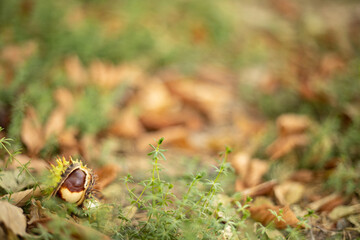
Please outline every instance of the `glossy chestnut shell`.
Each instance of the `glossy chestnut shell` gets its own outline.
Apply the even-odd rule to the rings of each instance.
[[[71,203],[75,203],[77,206],[81,206],[86,198],[88,198],[93,186],[95,183],[95,179],[93,174],[90,169],[89,169],[84,166],[79,162],[75,162],[70,159],[70,164],[66,168],[66,169],[61,176],[61,179],[54,191],[52,192],[51,196],[56,196],[62,199],[67,202]]]

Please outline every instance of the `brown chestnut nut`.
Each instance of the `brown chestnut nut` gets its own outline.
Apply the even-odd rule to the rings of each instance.
[[[85,166],[79,161],[75,161],[71,159],[67,161],[63,158],[62,160],[60,159],[57,160],[59,166],[53,167],[52,174],[58,174],[58,176],[61,172],[60,180],[50,196],[56,196],[62,199],[67,202],[71,203],[75,203],[77,206],[81,206],[86,198],[88,198],[90,194],[95,183],[95,179],[92,171]]]

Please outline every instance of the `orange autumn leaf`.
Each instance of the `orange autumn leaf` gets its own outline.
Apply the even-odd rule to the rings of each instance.
[[[113,164],[109,164],[97,170],[96,169],[95,173],[98,179],[95,187],[96,189],[100,190],[104,188],[116,179],[117,175],[120,170],[120,169],[117,165]]]
[[[26,112],[25,117],[23,120],[21,130],[21,137],[22,141],[25,145],[29,151],[30,155],[35,155],[41,150],[45,143],[45,140],[41,124],[37,116],[37,114],[34,108],[30,107],[29,107]]]
[[[272,192],[274,188],[277,184],[277,181],[273,179],[273,180],[268,181],[260,184],[253,187],[248,188],[243,190],[241,189],[236,189],[240,191],[241,191],[242,195],[245,196],[249,196],[253,197],[257,196],[266,195]]]
[[[243,182],[245,187],[252,187],[257,185],[261,183],[263,175],[266,173],[269,167],[267,162],[263,161],[259,159],[251,159],[249,155],[245,153],[239,153],[234,156],[234,157],[231,162],[232,165],[236,172],[238,176]]]
[[[52,135],[58,136],[60,132],[64,129],[66,121],[66,111],[59,107],[52,111],[52,112],[49,117],[47,122],[44,128],[45,139],[47,139]]]
[[[278,132],[281,136],[285,136],[304,133],[310,126],[310,120],[307,116],[294,114],[284,114],[280,116],[279,116],[276,122],[277,126]]]
[[[144,131],[143,127],[140,122],[135,112],[132,108],[129,107],[124,109],[119,113],[114,114],[114,118],[113,122],[109,127],[108,131],[112,134],[116,136],[128,138],[136,138],[140,136]]]
[[[294,149],[298,147],[302,147],[307,145],[309,141],[309,136],[308,138],[307,131],[311,125],[311,121],[307,116],[294,114],[284,114],[279,116],[276,123],[277,124],[278,138],[271,144],[270,144],[266,150],[267,154],[269,155],[271,159],[277,159],[289,153]]]
[[[277,206],[273,206],[266,204],[264,204],[260,206],[251,206],[249,209],[252,218],[257,221],[261,223],[265,226],[273,222],[276,228],[279,229],[283,229],[287,227],[289,225],[293,227],[296,227],[299,222],[295,215],[292,211],[289,206],[281,207]],[[277,216],[281,216],[279,220],[274,214],[275,212]]]
[[[309,141],[309,137],[305,134],[296,134],[294,135],[287,136],[283,137],[280,137],[267,147],[266,152],[270,157],[270,159],[277,159],[289,153],[294,149],[297,147],[306,146]]]
[[[69,78],[69,80],[78,86],[82,86],[86,84],[88,76],[88,75],[84,67],[77,56],[71,56],[65,60],[64,65],[66,73]]]

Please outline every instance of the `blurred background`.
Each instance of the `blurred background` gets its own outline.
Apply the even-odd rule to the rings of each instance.
[[[279,178],[279,171],[285,167],[287,173],[300,169],[331,169],[337,180],[331,187],[353,193],[359,180],[357,175],[349,180],[354,182],[348,186],[349,179],[343,175],[350,170],[354,172],[359,167],[360,95],[359,67],[360,59],[360,4],[356,1],[300,1],[272,0],[214,1],[160,0],[155,2],[134,0],[108,1],[80,1],[15,0],[0,2],[0,125],[5,129],[0,134],[16,140],[14,148],[22,147],[22,160],[33,159],[32,164],[53,161],[55,156],[74,156],[85,160],[90,166],[97,167],[112,163],[120,166],[124,174],[149,168],[145,153],[151,150],[148,145],[165,136],[165,147],[173,150],[169,151],[168,164],[182,164],[184,168],[176,168],[169,174],[175,174],[184,169],[214,162],[213,157],[228,144],[237,155],[260,158],[267,165],[265,179]],[[238,180],[238,189],[259,183],[244,183]],[[268,159],[285,159],[274,164]],[[293,138],[279,139],[284,134]]]

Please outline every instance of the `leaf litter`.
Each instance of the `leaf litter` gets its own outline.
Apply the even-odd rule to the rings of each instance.
[[[301,231],[317,235],[321,239],[323,235],[330,236],[341,230],[351,235],[354,227],[359,232],[359,201],[356,180],[347,186],[355,189],[351,195],[342,195],[322,186],[330,179],[335,179],[335,173],[345,160],[331,149],[341,146],[337,151],[359,154],[355,147],[347,149],[334,133],[322,138],[318,132],[323,126],[321,122],[324,112],[339,111],[340,121],[331,123],[350,139],[354,138],[347,126],[357,121],[359,104],[356,97],[342,107],[342,101],[347,101],[341,92],[340,97],[328,89],[334,76],[345,73],[356,47],[355,37],[348,37],[342,28],[358,37],[357,18],[348,13],[338,24],[331,15],[333,6],[319,8],[319,15],[297,4],[281,0],[272,0],[266,8],[249,2],[237,10],[243,13],[259,13],[254,21],[242,23],[248,31],[249,39],[242,42],[245,48],[239,47],[240,51],[249,51],[261,59],[263,51],[278,64],[283,67],[266,66],[248,59],[234,59],[228,62],[242,62],[241,69],[233,69],[206,62],[190,76],[180,70],[166,69],[151,71],[141,65],[97,58],[85,61],[82,53],[72,53],[64,58],[47,73],[55,78],[64,78],[51,89],[53,106],[42,120],[45,107],[33,100],[24,107],[22,120],[14,127],[19,129],[21,142],[25,147],[23,154],[16,157],[23,166],[29,161],[29,169],[39,175],[47,170],[48,162],[54,162],[54,155],[80,156],[90,165],[94,166],[98,179],[97,189],[106,192],[105,202],[110,203],[115,199],[121,201],[119,205],[126,203],[118,179],[130,172],[142,180],[149,164],[140,156],[149,149],[148,143],[165,136],[165,146],[176,153],[163,165],[168,172],[180,175],[187,169],[209,168],[214,162],[212,158],[226,143],[234,149],[229,161],[233,169],[231,183],[223,197],[234,200],[225,194],[240,193],[242,202],[249,196],[255,199],[249,207],[251,218],[265,226],[272,225],[279,230],[265,229],[269,238],[284,237],[287,226],[306,229]],[[43,205],[43,192],[30,189],[34,183],[14,169],[21,166],[16,160],[8,168],[1,172],[1,199],[8,199],[11,204],[1,200],[2,211],[18,216],[21,221],[12,223],[12,217],[1,214],[0,220],[5,228],[22,237],[26,236],[26,222],[21,208],[30,207],[27,225],[36,228],[38,222],[51,233],[53,224],[63,221],[57,216],[50,216]],[[36,42],[30,41],[20,45],[8,44],[4,42],[4,48],[1,52],[0,72],[8,84],[18,81],[13,76],[41,49]],[[99,113],[96,119],[106,119],[106,123],[93,132],[86,132],[86,124],[96,120],[85,113],[75,121],[73,116],[78,114],[75,110],[78,102],[90,91],[96,92],[95,97],[111,96],[112,105],[90,106],[91,111]],[[100,238],[108,238],[102,233],[83,225],[75,217],[64,221],[64,227],[77,229],[77,239],[85,239],[92,234]],[[211,31],[200,23],[191,26],[191,38],[194,44],[205,44],[211,37]],[[314,45],[327,46],[320,50],[310,44],[296,44],[294,40],[299,23]],[[124,206],[125,216],[131,219],[146,219],[144,211]],[[318,220],[310,219],[310,230],[301,224],[301,219],[308,208],[320,216]],[[87,11],[77,9],[69,15],[78,22],[87,16]],[[251,92],[241,83],[249,80],[256,90]],[[234,237],[230,228],[223,230],[224,239]],[[340,176],[338,182],[352,180],[346,173]],[[122,21],[115,21],[113,29],[122,29]],[[264,49],[269,48],[284,53],[277,55]],[[239,99],[242,94],[250,99],[250,103]],[[282,95],[289,88],[292,96]],[[258,98],[257,108],[251,98]],[[113,140],[113,146],[109,150],[107,144]],[[12,129],[6,128],[6,135],[0,137],[9,135]],[[308,163],[303,163],[300,156],[304,156]],[[245,88],[240,95],[237,88]],[[281,109],[282,104],[290,104]],[[238,54],[233,46],[234,55]]]

